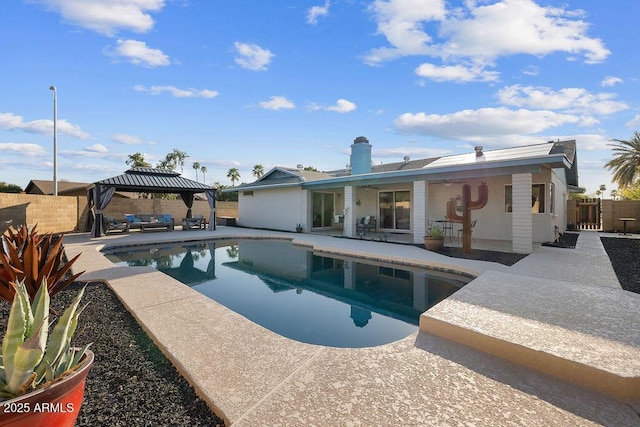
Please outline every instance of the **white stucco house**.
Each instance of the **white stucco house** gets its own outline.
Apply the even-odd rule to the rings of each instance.
[[[323,172],[313,172],[295,168],[275,167],[254,182],[243,184],[228,191],[238,191],[239,226],[292,231],[300,224],[305,232],[340,230],[346,237],[355,237],[357,233],[356,223],[363,217],[375,218],[377,230],[386,233],[408,233],[414,243],[420,243],[430,223],[445,218],[447,201],[460,199],[463,184],[471,185],[472,199],[477,197],[479,185],[484,182],[489,188],[488,202],[483,208],[472,212],[472,218],[478,221],[473,232],[474,238],[511,241],[513,253],[531,253],[534,244],[554,240],[557,232],[564,232],[567,224],[566,201],[570,192],[578,191],[576,140],[560,141],[486,151],[479,145],[471,153],[415,160],[405,157],[403,162],[375,165],[371,163],[371,145],[366,137],[357,137],[351,147],[351,164],[347,169]]]

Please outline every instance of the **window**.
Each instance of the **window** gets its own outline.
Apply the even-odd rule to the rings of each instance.
[[[253,195],[253,191],[243,191],[243,196],[247,196],[252,197]]]
[[[545,213],[545,184],[533,184],[531,194],[531,205],[532,213]],[[505,185],[505,212],[510,213],[512,212],[512,185]]]
[[[399,191],[383,191],[379,192],[379,212],[381,228],[386,229],[410,230],[410,192],[405,190]]]
[[[549,209],[549,213],[554,214],[555,214],[555,185],[554,183],[550,183],[550,198]]]

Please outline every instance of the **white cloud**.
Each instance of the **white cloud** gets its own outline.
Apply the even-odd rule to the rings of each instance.
[[[115,51],[106,50],[107,55],[125,57],[129,62],[135,65],[141,65],[153,68],[160,66],[166,66],[170,64],[170,60],[168,56],[163,53],[160,49],[154,49],[147,46],[145,42],[134,40],[128,40],[118,39]]]
[[[215,98],[220,94],[216,91],[207,89],[195,89],[191,88],[185,89],[180,89],[174,86],[156,86],[146,87],[141,85],[137,85],[133,87],[135,91],[152,93],[154,95],[158,95],[164,92],[168,92],[173,96],[179,98]]]
[[[557,91],[544,87],[523,86],[519,85],[513,85],[504,88],[499,91],[497,95],[502,104],[520,107],[548,109],[553,110],[561,110],[567,112],[588,114],[607,115],[628,109],[630,107],[623,102],[613,100],[617,95],[610,93],[601,93],[593,94],[582,88],[564,88]]]
[[[272,110],[293,109],[295,108],[295,104],[293,102],[282,96],[272,96],[269,101],[263,101],[259,103],[259,106],[264,109]]]
[[[18,154],[29,157],[37,157],[42,156],[46,154],[44,148],[38,144],[26,143],[0,143],[0,153],[7,153]]]
[[[489,145],[504,144],[516,145],[531,143],[531,138],[525,136],[543,132],[549,129],[567,124],[582,124],[582,117],[574,115],[562,114],[547,110],[534,111],[525,109],[513,110],[501,106],[501,108],[485,108],[474,110],[465,110],[446,115],[419,113],[405,113],[395,119],[394,124],[397,130],[404,133],[417,134],[473,142],[482,142]],[[539,141],[539,136],[534,138]]]
[[[640,115],[635,115],[635,117],[631,120],[629,122],[625,123],[625,126],[632,129],[638,129],[636,128],[640,127]]]
[[[314,6],[309,9],[307,15],[307,23],[313,25],[317,24],[318,17],[323,17],[328,16],[330,4],[330,0],[326,0],[324,6]]]
[[[0,113],[0,128],[11,130],[16,129],[31,133],[48,134],[53,134],[53,120],[44,119],[25,122],[21,116],[18,116],[11,113]],[[58,133],[66,134],[72,136],[82,139],[89,139],[91,135],[81,130],[79,126],[70,123],[66,120],[57,119],[57,129]]]
[[[154,21],[148,12],[159,12],[164,6],[164,0],[93,0],[89,1],[83,0],[33,0],[31,1],[45,5],[48,9],[60,14],[66,20],[81,27],[109,36],[113,36],[120,30],[128,30],[136,32],[146,32],[152,29],[154,25]]]
[[[255,71],[265,71],[275,55],[267,49],[264,49],[257,45],[239,42],[235,42],[234,45],[238,55],[235,59],[235,62],[244,68]]]
[[[445,0],[376,0],[370,8],[378,25],[378,32],[384,35],[390,45],[370,50],[364,59],[367,64],[374,65],[401,57],[412,55],[430,56],[436,58],[446,59],[449,64],[456,62],[471,63],[479,70],[493,66],[496,59],[503,56],[524,54],[542,56],[558,52],[566,53],[572,58],[579,55],[588,63],[602,62],[610,53],[601,40],[587,36],[589,24],[582,20],[582,12],[556,7],[543,7],[530,0],[503,0],[490,3],[470,0],[464,2],[464,6],[447,10]]]
[[[495,3],[476,7],[475,2],[467,2],[468,10],[443,22],[441,30],[446,40],[443,46],[443,54],[477,58],[490,61],[500,56],[520,54],[545,55],[557,52],[563,52],[573,55],[584,55],[586,63],[602,62],[610,53],[599,39],[591,38],[586,35],[589,25],[580,19],[582,13],[557,7],[543,7],[530,0],[504,0]]]
[[[624,81],[620,78],[612,76],[607,76],[601,83],[602,88],[603,87],[610,87],[623,82]]]
[[[444,0],[376,0],[370,7],[377,21],[378,33],[384,35],[392,47],[385,47],[372,50],[365,58],[366,63],[375,64],[407,55],[427,55],[434,54],[438,51],[428,44],[433,40],[431,36],[422,30],[424,22],[444,20],[446,12]]]
[[[119,133],[112,136],[112,140],[120,144],[127,145],[137,145],[144,144],[153,145],[156,143],[152,141],[143,141],[141,138],[126,134]]]
[[[336,103],[336,105],[323,108],[328,111],[332,111],[340,113],[347,113],[353,111],[357,108],[356,104],[352,102],[345,99],[338,99]]]
[[[86,147],[85,148],[86,151],[98,153],[102,154],[104,153],[108,153],[108,151],[107,147],[102,144],[97,143]]]
[[[438,66],[428,63],[423,63],[415,71],[418,76],[428,78],[439,82],[446,81],[451,81],[461,83],[475,81],[497,81],[499,77],[499,73],[497,72],[484,70],[478,67],[467,67],[462,65],[446,66]]]

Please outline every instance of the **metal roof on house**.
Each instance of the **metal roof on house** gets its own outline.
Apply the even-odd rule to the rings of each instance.
[[[213,187],[183,177],[177,172],[165,169],[145,168],[133,168],[120,175],[102,180],[94,183],[105,186],[113,186],[119,191],[151,192],[164,193],[197,192],[202,192],[215,189]]]

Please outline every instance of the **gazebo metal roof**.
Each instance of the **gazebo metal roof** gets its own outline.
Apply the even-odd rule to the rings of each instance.
[[[179,173],[172,170],[142,167],[136,167],[128,170],[123,174],[96,182],[95,185],[115,187],[116,191],[125,191],[140,192],[179,193],[188,192],[195,193],[216,190],[212,187],[183,177]]]

